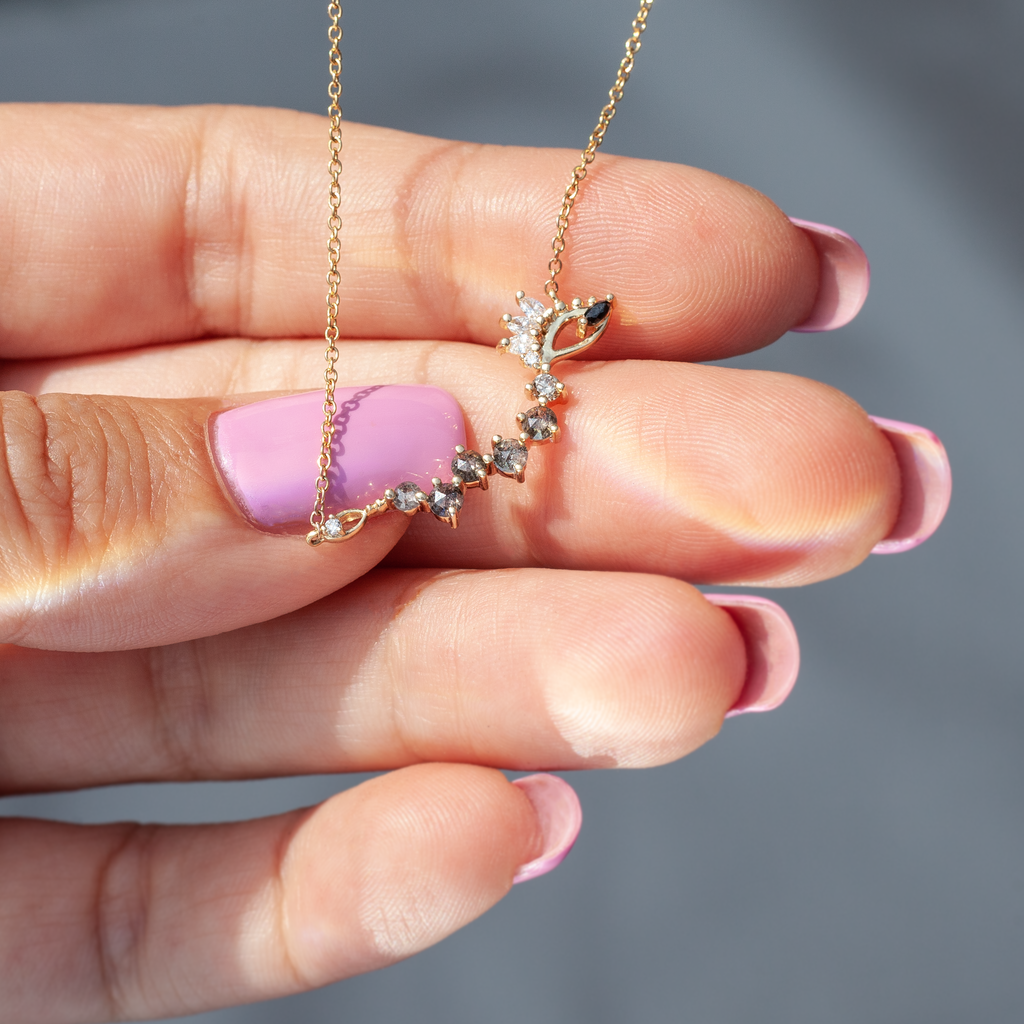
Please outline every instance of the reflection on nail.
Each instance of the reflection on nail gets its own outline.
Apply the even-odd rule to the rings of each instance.
[[[759,596],[736,594],[705,594],[705,599],[729,612],[743,636],[747,655],[747,672],[742,694],[725,717],[734,717],[743,713],[769,711],[782,704],[793,688],[799,672],[800,652],[797,634],[788,614],[774,602]]]
[[[805,232],[816,248],[819,258],[820,275],[818,292],[814,308],[808,318],[791,330],[803,333],[830,331],[846,325],[857,315],[866,300],[870,286],[870,264],[864,251],[852,236],[834,227],[789,217],[791,222]]]
[[[513,885],[536,878],[553,870],[564,860],[574,845],[582,823],[582,812],[578,797],[573,789],[559,777],[548,774],[538,774],[514,780],[512,784],[522,789],[532,803],[540,824],[544,840],[544,852],[536,859],[520,867],[513,878]]]
[[[873,548],[873,554],[891,554],[909,550],[921,544],[935,532],[945,515],[950,502],[952,484],[950,463],[942,442],[935,434],[923,427],[898,421],[871,416],[871,420],[881,429],[892,446],[899,465],[902,490],[899,516],[890,534]]]
[[[459,404],[445,391],[430,386],[380,385],[336,389],[337,407],[327,501],[328,509],[358,508],[382,496],[386,489],[410,480],[428,490],[432,476],[448,479],[455,446],[465,443],[465,425]],[[322,390],[266,400],[216,413],[209,424],[210,448],[226,489],[247,519],[263,530],[286,533],[305,532],[312,503],[324,420]]]

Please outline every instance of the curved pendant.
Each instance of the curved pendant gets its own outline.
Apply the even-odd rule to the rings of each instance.
[[[577,297],[570,306],[558,300],[550,309],[521,291],[515,293],[521,315],[504,314],[501,323],[509,334],[496,345],[499,352],[517,355],[534,376],[524,387],[536,404],[517,416],[519,429],[513,437],[493,436],[491,454],[482,454],[458,444],[451,465],[452,476],[449,483],[434,477],[429,494],[416,483],[408,480],[386,490],[383,496],[363,508],[351,509],[328,515],[321,526],[307,535],[309,544],[348,541],[360,531],[368,519],[394,510],[410,516],[426,511],[456,529],[467,489],[488,490],[488,479],[496,473],[523,483],[531,446],[556,441],[561,437],[561,427],[551,406],[566,401],[568,387],[551,372],[555,363],[585,351],[601,337],[608,326],[615,298],[611,293],[601,300],[592,297],[585,303]],[[559,347],[559,340],[572,324],[574,340]]]

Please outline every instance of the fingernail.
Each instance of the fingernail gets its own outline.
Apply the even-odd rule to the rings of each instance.
[[[520,867],[513,878],[513,884],[518,884],[541,876],[555,869],[566,857],[574,845],[582,824],[582,812],[579,800],[574,790],[561,778],[548,774],[538,774],[514,780],[512,784],[522,789],[531,802],[538,817],[544,840],[544,852],[536,859]]]
[[[727,611],[738,627],[745,643],[747,658],[747,673],[743,689],[737,702],[727,714],[727,718],[746,713],[769,711],[781,705],[791,692],[798,676],[800,661],[799,641],[793,624],[786,612],[773,601],[753,595],[705,594],[707,600]]]
[[[872,549],[873,554],[891,554],[909,550],[923,543],[935,532],[945,515],[950,502],[952,482],[950,462],[942,442],[934,433],[917,425],[871,416],[871,420],[884,434],[894,449],[900,470],[902,491],[899,515],[891,533]]]
[[[329,510],[359,508],[381,497],[386,489],[410,480],[428,490],[432,477],[451,477],[450,465],[456,445],[465,444],[465,426],[460,406],[450,394],[435,387],[402,385],[338,388],[335,393],[337,409],[326,505]],[[324,394],[318,391],[265,400],[216,413],[209,423],[210,450],[227,491],[250,523],[265,531],[282,533],[305,532],[312,506],[321,444]]]
[[[809,317],[801,324],[790,329],[796,332],[808,333],[834,330],[847,324],[857,315],[867,298],[870,286],[870,264],[864,251],[852,236],[834,227],[789,217],[791,222],[806,233],[816,248],[819,258],[820,275],[818,292],[815,305]]]

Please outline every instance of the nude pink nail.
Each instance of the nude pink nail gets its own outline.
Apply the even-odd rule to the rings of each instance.
[[[362,507],[382,496],[385,490],[408,480],[428,491],[432,477],[450,478],[455,446],[465,443],[465,426],[460,406],[448,392],[430,386],[380,385],[336,389],[337,408],[327,500],[328,511]],[[209,422],[210,448],[225,488],[247,519],[261,530],[278,533],[305,532],[312,504],[321,442],[323,391],[317,391],[266,400],[216,413]]]
[[[899,465],[902,489],[900,509],[897,521],[890,534],[872,549],[873,554],[892,554],[909,550],[921,544],[935,532],[945,515],[950,503],[952,483],[950,462],[942,442],[934,433],[917,425],[871,416],[871,420],[878,426],[892,446]]]
[[[738,627],[745,643],[747,658],[747,671],[743,689],[737,702],[727,714],[727,718],[746,713],[769,711],[781,705],[789,695],[797,679],[800,663],[799,641],[793,624],[786,612],[775,602],[759,596],[736,594],[704,594],[706,600],[727,611]]]
[[[790,221],[805,232],[816,248],[819,258],[820,275],[818,292],[814,308],[806,321],[790,330],[803,333],[830,331],[846,325],[857,315],[867,298],[870,286],[870,264],[864,251],[852,236],[834,227],[790,217]]]
[[[538,818],[544,840],[544,852],[537,858],[520,867],[513,878],[513,885],[536,878],[553,870],[564,860],[574,845],[582,825],[582,812],[579,800],[574,790],[561,778],[548,774],[537,774],[514,780],[512,784],[523,790],[533,806]]]

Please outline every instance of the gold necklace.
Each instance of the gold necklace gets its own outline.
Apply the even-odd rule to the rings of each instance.
[[[521,315],[504,314],[501,324],[510,336],[498,343],[498,352],[516,354],[535,377],[524,387],[537,404],[517,417],[520,428],[515,437],[492,437],[492,454],[482,454],[457,445],[452,463],[452,480],[447,483],[434,477],[430,495],[411,482],[402,482],[365,507],[328,514],[325,509],[335,430],[338,341],[340,234],[340,189],[342,136],[341,127],[341,5],[329,2],[329,114],[330,128],[329,257],[326,340],[322,436],[308,544],[349,540],[372,518],[394,510],[411,516],[424,511],[456,528],[467,488],[488,489],[488,478],[495,473],[523,482],[531,445],[557,441],[561,430],[551,405],[567,400],[567,387],[550,372],[557,361],[579,354],[598,340],[607,328],[614,302],[612,293],[599,300],[574,298],[569,306],[558,298],[558,276],[562,271],[569,219],[582,184],[601,144],[632,72],[653,0],[641,0],[610,95],[566,188],[557,221],[544,291],[552,305],[548,306],[520,291],[515,294]],[[559,335],[571,323],[575,325],[575,343],[556,348]]]

